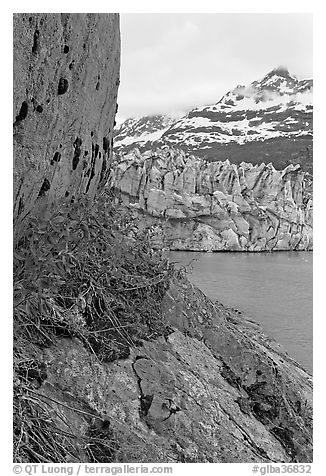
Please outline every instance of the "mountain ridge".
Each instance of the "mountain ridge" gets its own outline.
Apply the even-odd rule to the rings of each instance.
[[[165,145],[181,147],[185,151],[212,161],[229,159],[236,164],[245,161],[256,163],[272,161],[275,167],[280,169],[291,163],[298,163],[308,172],[312,173],[312,114],[313,110],[312,99],[313,80],[309,78],[300,79],[290,74],[285,67],[278,67],[266,74],[262,79],[254,81],[247,86],[239,85],[229,91],[213,104],[194,108],[181,118],[176,120],[169,116],[158,115],[145,117],[134,121],[130,127],[131,118],[121,124],[115,133],[114,150],[118,153],[127,153],[136,146],[142,151]],[[144,131],[143,123],[148,126]]]

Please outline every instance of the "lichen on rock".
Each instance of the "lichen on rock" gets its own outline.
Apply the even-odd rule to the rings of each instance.
[[[103,419],[110,421],[116,444],[115,461],[148,462],[311,462],[311,377],[280,349],[275,350],[272,341],[262,334],[257,325],[252,324],[246,317],[218,303],[214,304],[184,279],[173,279],[162,303],[162,320],[174,330],[167,336],[143,342],[140,347],[130,347],[130,357],[106,364],[100,363],[77,340],[59,339],[55,347],[45,350],[43,358],[48,368],[48,377],[43,388],[53,396],[61,389],[69,390],[77,401],[81,400]]]

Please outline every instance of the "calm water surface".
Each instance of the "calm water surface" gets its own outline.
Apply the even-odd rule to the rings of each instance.
[[[172,252],[168,254],[171,260],[181,265],[190,264],[188,278],[212,299],[216,299],[228,306],[236,307],[261,324],[266,334],[270,335],[283,345],[289,354],[312,373],[312,338],[313,298],[313,252],[238,253],[212,253]]]

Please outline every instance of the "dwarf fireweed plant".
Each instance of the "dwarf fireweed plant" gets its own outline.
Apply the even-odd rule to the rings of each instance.
[[[74,452],[73,435],[62,434],[53,419],[44,417],[47,413],[46,405],[35,391],[35,386],[41,386],[46,377],[46,367],[39,357],[41,348],[52,346],[58,338],[77,338],[103,363],[127,357],[131,346],[138,345],[144,340],[153,339],[160,335],[167,335],[170,331],[160,318],[160,305],[173,273],[173,267],[161,254],[151,249],[146,230],[140,231],[135,216],[114,203],[107,193],[103,193],[94,200],[82,197],[73,202],[64,200],[43,216],[31,217],[25,227],[24,233],[14,244],[14,460],[24,462],[66,462],[68,454],[73,460]],[[113,448],[109,445],[104,459],[109,460]],[[86,450],[86,459],[96,461],[101,459],[89,455]],[[90,448],[95,444],[88,441],[85,447]],[[91,430],[89,438],[97,438]]]

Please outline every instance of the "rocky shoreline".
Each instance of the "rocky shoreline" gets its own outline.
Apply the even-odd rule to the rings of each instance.
[[[259,326],[240,312],[211,301],[199,290],[183,278],[173,278],[161,304],[162,321],[167,330],[165,336],[143,341],[140,346],[130,346],[128,358],[102,364],[76,339],[58,339],[56,345],[44,351],[42,358],[48,368],[48,377],[40,390],[41,395],[70,406],[73,397],[79,410],[88,408],[102,420],[110,422],[111,446],[115,448],[114,461],[153,462],[225,463],[230,462],[312,462],[312,378],[304,369],[287,355],[279,344],[263,334]],[[87,416],[58,407],[65,424],[61,423],[62,430],[72,427],[77,437],[82,438],[88,423]],[[82,446],[78,446],[81,458],[83,458]]]

